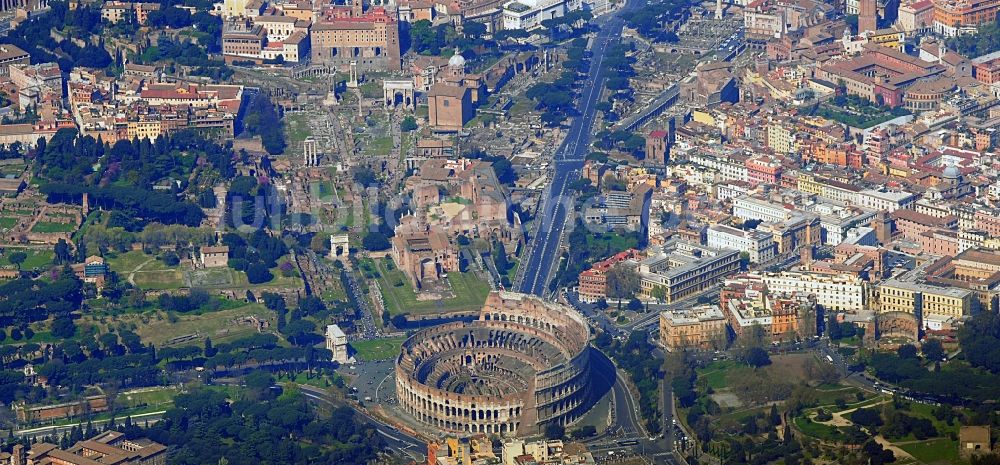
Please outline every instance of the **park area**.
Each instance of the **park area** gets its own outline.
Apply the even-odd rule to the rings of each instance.
[[[201,346],[206,338],[210,338],[215,343],[229,342],[258,333],[258,327],[254,320],[266,320],[273,329],[276,317],[273,312],[258,304],[248,304],[232,301],[224,301],[224,305],[213,311],[198,311],[187,313],[166,312],[161,310],[156,310],[139,313],[128,313],[114,316],[100,315],[85,316],[80,324],[94,326],[101,332],[123,325],[134,328],[134,332],[147,344],[151,343],[158,347]]]
[[[960,425],[956,416],[952,415],[951,409],[913,402],[889,395],[880,395],[857,402],[848,403],[841,401],[823,404],[803,411],[794,421],[796,429],[806,435],[824,442],[851,443],[858,427],[876,434],[879,441],[897,457],[897,463],[917,463],[931,465],[968,463],[959,459],[957,437]],[[863,433],[864,438],[870,433]]]
[[[857,128],[866,129],[901,116],[909,115],[909,112],[901,108],[892,108],[876,105],[860,97],[852,95],[834,97],[833,101],[820,103],[815,115],[824,117]]]
[[[406,337],[397,337],[393,338],[354,341],[349,344],[355,350],[355,357],[360,361],[374,361],[394,359],[399,354],[402,344],[406,339]]]
[[[402,271],[395,267],[389,259],[382,260],[366,262],[361,265],[367,276],[373,276],[377,278],[387,310],[391,317],[402,315],[420,316],[473,311],[478,311],[481,307],[490,291],[490,285],[471,272],[449,272],[447,279],[452,292],[452,297],[420,301],[409,280]]]
[[[42,269],[52,265],[54,254],[53,250],[33,249],[24,249],[12,247],[6,247],[0,254],[0,268],[12,267],[14,265],[9,261],[12,254],[18,252],[23,252],[26,256],[19,269],[26,271]]]
[[[109,254],[107,259],[110,269],[138,287],[147,290],[175,290],[185,288],[220,289],[241,289],[250,288],[246,273],[226,267],[192,269],[189,262],[171,266],[158,258],[140,251],[130,251],[125,253]],[[274,279],[257,286],[277,288],[301,288],[303,284],[299,276],[283,276],[278,267],[271,270]],[[288,261],[285,256],[279,262]]]

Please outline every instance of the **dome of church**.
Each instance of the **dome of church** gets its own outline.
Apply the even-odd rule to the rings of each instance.
[[[461,54],[457,52],[449,59],[448,64],[451,67],[464,67],[466,62],[465,58]]]
[[[943,177],[946,179],[955,179],[959,178],[961,174],[958,168],[953,165],[948,165],[943,171]]]

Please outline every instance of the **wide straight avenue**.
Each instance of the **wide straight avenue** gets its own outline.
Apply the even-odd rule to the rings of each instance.
[[[555,153],[552,180],[544,196],[543,204],[537,219],[539,226],[531,240],[526,263],[521,268],[524,272],[519,288],[521,292],[543,295],[559,255],[560,244],[567,221],[567,215],[572,213],[573,198],[567,196],[567,186],[579,173],[589,149],[593,133],[592,129],[596,112],[595,105],[600,98],[606,77],[602,66],[605,53],[620,43],[624,22],[617,12],[605,22],[597,22],[602,27],[593,39],[591,49],[593,57],[577,104],[580,114],[573,119],[562,144]],[[622,11],[634,10],[641,2],[634,0],[626,4]]]

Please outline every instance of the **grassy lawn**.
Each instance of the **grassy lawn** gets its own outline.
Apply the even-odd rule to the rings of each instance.
[[[298,275],[290,276],[283,276],[278,267],[270,269],[273,276],[272,280],[263,284],[267,286],[286,287],[291,287],[300,288],[304,286],[303,281]]]
[[[32,232],[41,233],[71,232],[77,229],[77,225],[70,223],[61,223],[40,221],[32,228]]]
[[[514,104],[509,111],[512,116],[522,116],[534,110],[536,104],[531,100],[525,97],[521,97],[516,99]]]
[[[352,348],[356,351],[357,360],[364,361],[385,360],[394,358],[399,354],[402,343],[407,339],[404,337],[372,340],[355,341],[350,344]]]
[[[821,440],[835,441],[839,441],[843,439],[843,434],[835,427],[822,424],[816,423],[803,417],[796,417],[794,421],[797,428],[803,432],[803,433]]]
[[[237,286],[244,286],[248,284],[245,273],[240,272],[227,267],[220,268],[210,268],[188,271],[187,275],[193,287],[208,288],[228,287]]]
[[[940,438],[899,445],[897,446],[913,456],[918,460],[926,464],[951,464],[960,463],[958,452],[958,442],[945,438]]]
[[[110,269],[121,274],[127,274],[134,270],[141,264],[154,258],[140,251],[130,251],[125,253],[109,254],[105,257]],[[153,265],[153,263],[149,263],[146,267]]]
[[[448,278],[456,297],[436,301],[430,300],[418,301],[408,278],[397,267],[388,272],[383,261],[376,261],[376,268],[380,276],[379,282],[387,308],[391,316],[406,314],[416,315],[427,314],[446,313],[479,309],[485,301],[489,291],[489,285],[470,272],[466,273],[449,273]],[[397,282],[403,285],[396,286]]]
[[[405,158],[409,151],[414,145],[414,133],[403,133],[401,137],[400,152],[400,157]]]
[[[174,397],[179,393],[179,389],[175,387],[158,387],[156,388],[149,388],[126,392],[119,393],[116,400],[119,406],[130,409],[145,407],[158,407],[165,408],[172,405]]]
[[[378,155],[384,155],[389,153],[393,147],[393,140],[391,136],[386,136],[382,137],[374,137],[370,139],[365,151],[371,153]]]
[[[17,176],[24,172],[26,165],[22,163],[13,163],[7,164],[0,165],[0,177],[5,177],[10,175]]]
[[[5,267],[11,265],[8,258],[11,252],[20,251],[26,253],[27,257],[21,266],[21,270],[29,270],[41,268],[49,266],[54,258],[54,251],[48,250],[22,249],[12,248],[6,248],[3,254],[0,254],[0,267]]]
[[[290,142],[295,143],[300,143],[313,134],[312,133],[308,125],[309,116],[307,114],[297,113],[295,114],[288,115],[284,118],[286,125],[286,133]]]
[[[214,343],[233,341],[256,333],[256,329],[252,326],[239,323],[238,320],[250,316],[256,316],[269,319],[273,323],[275,318],[273,312],[258,304],[249,304],[235,309],[225,310],[198,315],[178,315],[177,321],[172,323],[167,319],[142,321],[136,317],[138,327],[136,332],[145,343],[152,343],[158,346],[174,346],[203,345],[205,337],[210,337]],[[196,336],[182,342],[167,344],[167,341],[186,336]]]
[[[359,88],[360,88],[362,95],[366,98],[377,98],[382,96],[382,83],[374,80],[370,80],[360,84]]]
[[[856,96],[837,97],[843,101],[832,100],[821,104],[816,114],[829,119],[855,127],[868,128],[884,122],[909,113],[901,108],[891,109],[874,104]]]
[[[0,217],[0,229],[9,229],[13,227],[17,224],[17,219],[10,217]]]
[[[135,285],[143,289],[164,290],[177,289],[185,286],[182,272],[178,270],[169,270],[147,271],[146,270],[135,272],[134,277]]]
[[[697,371],[699,381],[704,380],[713,390],[717,391],[728,387],[731,375],[735,375],[752,369],[744,365],[741,365],[734,361],[728,360],[720,360],[712,363],[703,368],[699,368]]]
[[[838,399],[844,399],[849,404],[853,404],[857,402],[856,393],[861,391],[859,389],[852,387],[841,387],[833,389],[817,389],[816,394],[817,404],[821,406],[828,405],[834,405]]]
[[[4,331],[9,336],[0,342],[0,346],[5,345],[19,345],[29,343],[36,343],[41,344],[63,342],[64,338],[58,338],[54,336],[48,331],[43,331],[33,330],[35,331],[33,335],[30,339],[25,339],[15,340],[10,337],[10,332],[4,329],[0,329],[0,331]]]

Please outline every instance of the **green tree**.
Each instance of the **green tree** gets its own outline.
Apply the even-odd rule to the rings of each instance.
[[[935,338],[929,338],[924,340],[921,346],[921,351],[927,361],[937,361],[941,360],[945,357],[945,353],[941,341]]]
[[[557,423],[549,423],[544,430],[544,434],[547,439],[553,439],[551,440],[562,439],[565,435],[565,428]]]
[[[650,296],[654,298],[658,302],[662,302],[666,300],[667,292],[665,286],[656,285],[658,286],[654,286],[650,292]]]
[[[609,298],[619,300],[630,299],[634,297],[636,292],[639,288],[640,281],[638,273],[636,269],[623,263],[619,263],[609,269],[607,273],[607,294]]]
[[[757,368],[768,365],[772,363],[766,350],[759,347],[750,347],[742,356],[744,362],[753,367]]]
[[[22,265],[27,258],[27,253],[20,251],[15,252],[8,253],[8,261],[16,266],[19,271]]]
[[[905,359],[917,359],[917,351],[916,347],[911,344],[905,344],[900,346],[897,350],[897,354],[900,358]]]
[[[71,318],[67,316],[58,317],[53,320],[50,330],[52,335],[59,338],[70,338],[74,336],[76,331],[76,328]]]
[[[406,132],[411,132],[417,130],[418,126],[416,120],[413,116],[406,116],[400,124],[401,131]]]
[[[264,400],[272,398],[271,388],[274,384],[274,379],[267,371],[254,371],[244,377],[244,382],[251,398],[258,400]]]
[[[53,260],[55,264],[64,264],[69,263],[72,259],[72,255],[68,244],[64,239],[60,238],[54,248],[55,255]]]
[[[380,251],[389,249],[391,245],[387,236],[381,232],[373,231],[366,234],[362,241],[362,245],[366,250],[373,251]]]

